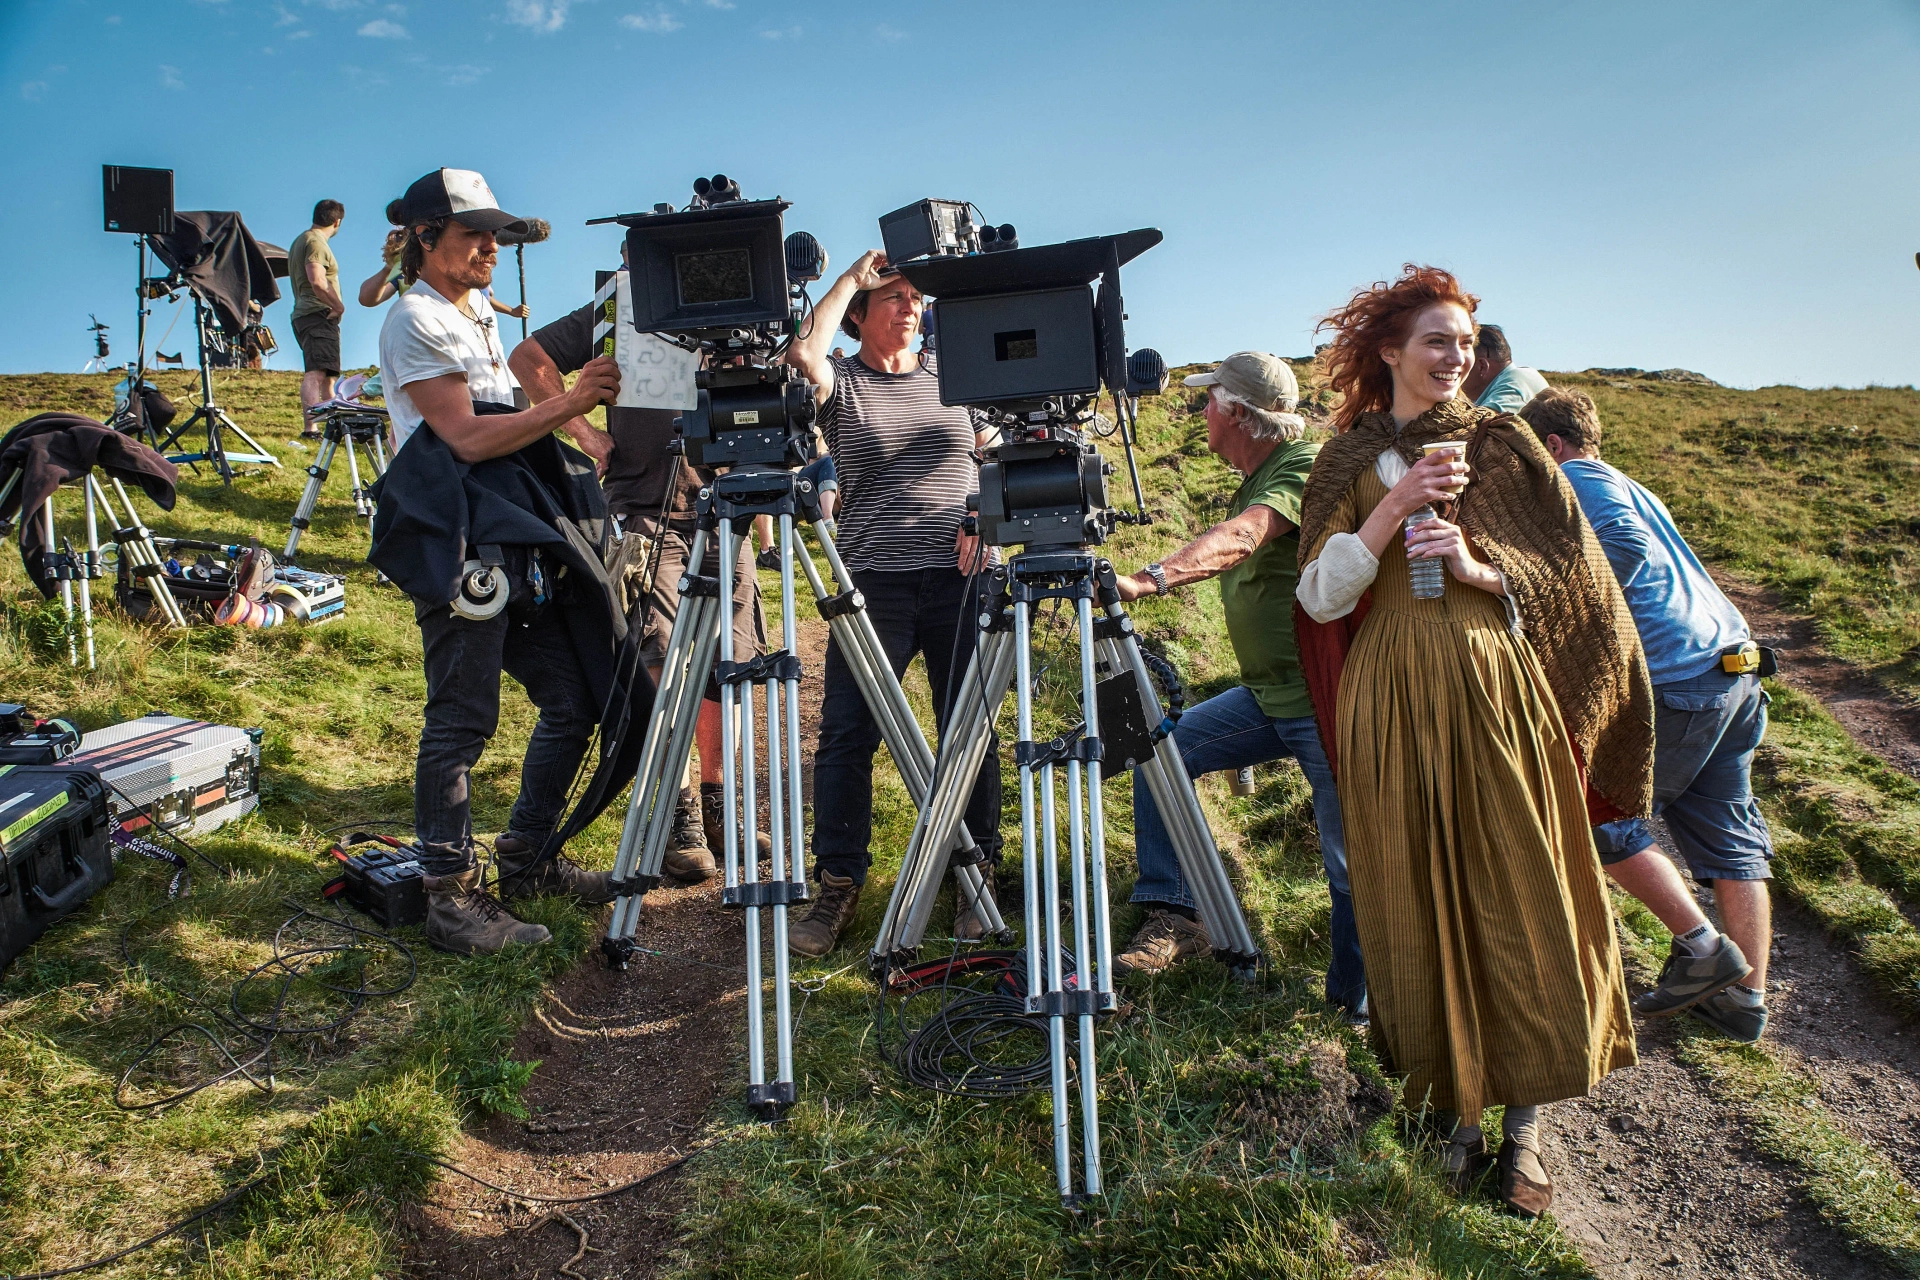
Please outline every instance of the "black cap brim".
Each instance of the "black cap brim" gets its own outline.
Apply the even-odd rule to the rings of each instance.
[[[528,231],[528,223],[523,219],[517,218],[499,209],[483,209],[453,213],[451,217],[473,230],[485,232],[497,232],[508,229],[522,235]]]

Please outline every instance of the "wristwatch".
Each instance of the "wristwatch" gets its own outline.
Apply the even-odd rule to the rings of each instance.
[[[1152,579],[1155,585],[1155,594],[1166,595],[1168,588],[1165,571],[1163,566],[1159,561],[1147,564],[1143,571]]]

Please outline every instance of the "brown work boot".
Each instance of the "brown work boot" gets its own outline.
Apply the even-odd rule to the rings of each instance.
[[[683,787],[680,792],[663,861],[663,871],[668,878],[683,884],[699,883],[711,877],[716,871],[716,858],[707,846],[701,809],[692,787]]]
[[[562,854],[535,863],[540,847],[512,834],[503,834],[494,841],[496,883],[502,897],[509,900],[547,895],[572,896],[580,905],[593,906],[612,902],[617,896],[611,886],[611,873],[587,871]]]
[[[518,921],[493,896],[480,890],[480,872],[476,867],[454,875],[422,877],[429,910],[425,927],[427,941],[438,950],[464,955],[497,953],[512,943],[536,944],[548,940],[551,934],[543,925]]]
[[[978,941],[984,937],[987,931],[986,921],[977,914],[964,886],[956,876],[954,887],[956,910],[953,926],[953,934],[956,940],[966,942]],[[982,894],[990,902],[994,901],[992,863],[982,863]]]
[[[1113,958],[1115,977],[1124,977],[1133,973],[1159,973],[1184,960],[1209,956],[1212,952],[1211,941],[1204,924],[1161,906],[1150,910],[1147,920],[1136,933],[1125,951]]]
[[[700,805],[707,848],[716,863],[724,859],[724,819],[723,784],[704,783],[700,783]],[[757,850],[762,861],[771,857],[771,841],[767,832],[757,832]]]
[[[858,904],[862,886],[850,878],[823,871],[820,876],[820,888],[806,917],[789,926],[788,949],[795,954],[810,957],[824,956],[833,950],[840,933],[852,916]]]

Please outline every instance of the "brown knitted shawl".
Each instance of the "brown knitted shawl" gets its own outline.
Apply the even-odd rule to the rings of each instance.
[[[1448,439],[1469,439],[1470,481],[1454,516],[1480,551],[1502,573],[1588,775],[1589,786],[1606,804],[1589,806],[1596,820],[1651,813],[1654,699],[1640,639],[1614,576],[1571,488],[1526,422],[1457,399],[1437,405],[1397,433],[1391,413],[1369,412],[1320,450],[1305,488],[1299,538],[1302,566],[1319,553],[1332,514],[1356,478],[1388,447],[1395,447],[1411,463],[1419,461],[1421,444]]]

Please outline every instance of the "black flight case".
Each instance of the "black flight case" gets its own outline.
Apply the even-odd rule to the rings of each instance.
[[[44,765],[0,765],[0,908],[0,972],[56,922],[77,910],[115,878],[106,787],[95,769],[56,762]]]

